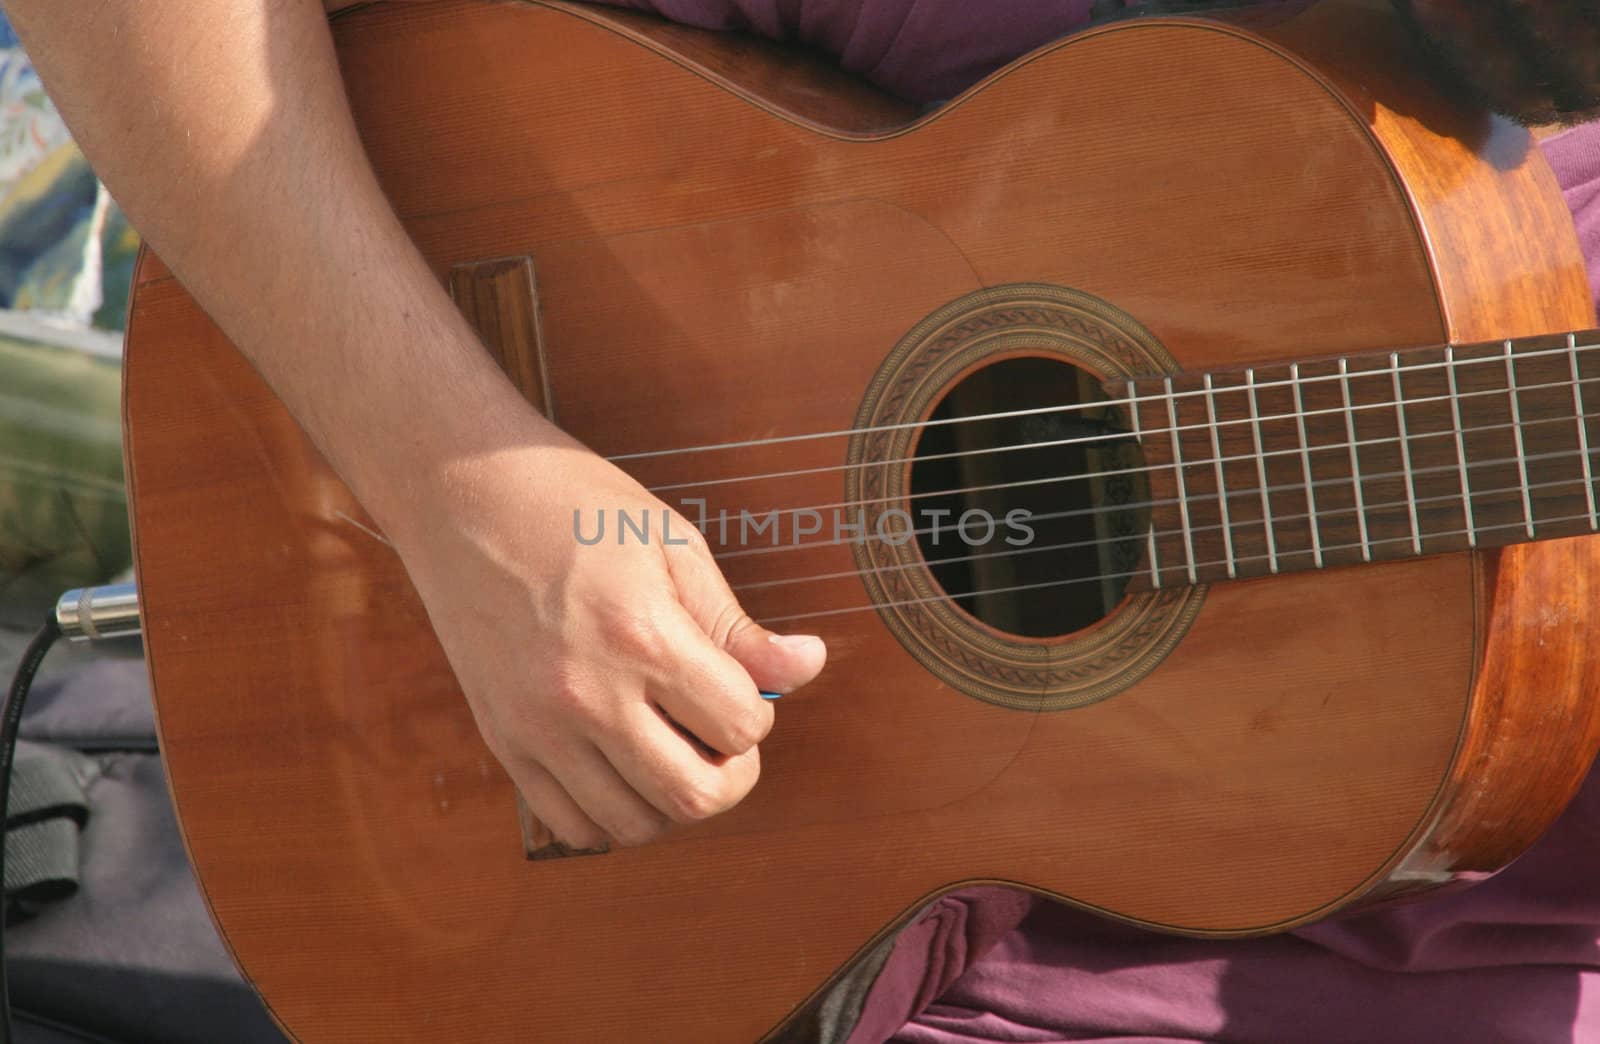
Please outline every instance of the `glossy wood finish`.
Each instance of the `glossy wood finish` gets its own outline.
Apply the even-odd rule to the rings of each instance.
[[[1589,538],[1214,586],[1189,634],[1155,673],[1116,697],[1070,712],[1031,714],[980,703],[934,682],[869,612],[820,621],[833,654],[823,679],[782,705],[756,793],[732,814],[652,848],[533,863],[523,857],[513,790],[482,745],[400,565],[266,388],[155,261],[146,259],[129,326],[127,421],[140,576],[164,748],[185,837],[214,915],[247,974],[298,1039],[749,1041],[769,1033],[846,962],[931,896],[968,880],[1008,881],[1167,930],[1224,934],[1281,930],[1371,895],[1494,868],[1540,833],[1569,797],[1594,751],[1595,545]],[[1364,9],[1326,3],[1258,38],[1224,26],[1147,22],[1084,35],[1014,66],[915,128],[866,141],[752,104],[722,84],[737,72],[655,54],[627,33],[542,6],[446,3],[362,9],[335,23],[353,105],[387,191],[443,280],[457,264],[528,254],[537,268],[549,400],[563,424],[605,454],[847,428],[889,348],[924,316],[979,286],[1041,281],[1086,290],[1135,315],[1190,371],[1594,326],[1575,239],[1550,177],[1520,130],[1452,111],[1382,64],[1389,29]],[[650,485],[838,464],[845,442],[822,440],[711,459],[649,458],[633,469]],[[727,561],[733,583],[853,568],[845,547]],[[837,472],[800,482],[729,484],[712,502],[800,505],[840,499]],[[842,580],[746,599],[756,616],[774,617],[861,598],[858,582]]]
[[[1392,32],[1385,5],[1370,0],[1343,10],[1323,3],[1274,30],[1275,40],[1315,66],[1380,140],[1416,212],[1440,294],[1446,341],[1463,344],[1590,326],[1595,307],[1584,286],[1584,268],[1555,179],[1526,133],[1497,119],[1456,107],[1431,90],[1402,37]],[[1600,565],[1600,541],[1581,539],[1515,547],[1477,560],[1479,670],[1475,674],[1463,741],[1426,833],[1372,895],[1401,894],[1493,873],[1537,838],[1576,792],[1593,759],[1600,722],[1596,670],[1585,653],[1600,635],[1600,614],[1582,595]],[[1522,752],[1535,748],[1547,755],[1534,771]]]

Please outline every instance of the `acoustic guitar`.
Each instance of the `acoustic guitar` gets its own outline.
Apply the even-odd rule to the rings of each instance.
[[[1271,22],[1134,19],[1079,34],[1026,57],[933,112],[912,111],[791,52],[560,2],[370,5],[334,19],[351,101],[383,184],[418,245],[530,401],[697,522],[754,617],[825,637],[832,657],[820,681],[780,703],[756,791],[734,811],[644,848],[572,852],[531,819],[482,741],[398,557],[272,394],[153,255],[139,265],[126,356],[127,471],[161,740],[188,849],[216,921],[248,978],[297,1041],[747,1041],[793,1035],[808,1004],[933,897],[975,882],[1011,884],[1158,930],[1224,937],[1281,931],[1352,907],[1490,875],[1535,840],[1574,794],[1597,748],[1600,336],[1569,211],[1526,131],[1439,97],[1381,7],[1328,0]],[[606,519],[580,517],[575,536],[616,540]]]

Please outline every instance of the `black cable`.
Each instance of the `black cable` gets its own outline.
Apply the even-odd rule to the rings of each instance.
[[[3,891],[5,856],[4,831],[8,808],[13,764],[24,703],[39,665],[61,633],[53,612],[27,646],[12,682],[4,705],[0,712],[0,891]],[[8,984],[5,972],[4,917],[0,910],[0,1044],[12,1044],[12,1023]]]

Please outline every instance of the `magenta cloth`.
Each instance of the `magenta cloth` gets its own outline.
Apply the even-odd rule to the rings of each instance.
[[[1246,1044],[1310,1041],[1327,1044],[1600,1044],[1600,772],[1558,823],[1532,851],[1500,876],[1469,891],[1376,913],[1345,918],[1287,935],[1249,941],[1209,941],[1160,936],[1104,922],[1061,905],[991,888],[961,892],[937,902],[902,934],[872,989],[848,1044],[980,1044],[984,1042],[1087,1042],[1128,1044],[1215,1041]],[[1085,24],[1092,9],[1123,6],[1082,0],[612,0],[697,26],[748,31],[819,46],[850,71],[917,102],[948,98],[1016,56]],[[1590,124],[1544,143],[1577,220],[1595,292],[1600,299],[1600,124]]]

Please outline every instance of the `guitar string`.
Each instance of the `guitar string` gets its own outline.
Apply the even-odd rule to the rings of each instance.
[[[1132,431],[1118,431],[1089,436],[1076,436],[1062,439],[1020,443],[935,454],[822,466],[717,479],[679,482],[646,487],[646,491],[656,495],[684,489],[697,489],[861,469],[1038,449],[1067,447],[1102,442],[1125,441],[1136,436]],[[1302,415],[1294,412],[1141,430],[1137,437],[1205,431],[1226,426],[1284,421],[1369,410],[1392,410],[1397,404],[1392,401],[1305,411]],[[1455,394],[1405,399],[1400,405],[1411,407],[1485,396],[1506,396],[1508,389],[1489,389]],[[1600,376],[1518,386],[1519,394],[1543,390],[1566,389],[1600,380]],[[1250,391],[1249,385],[1213,389],[1217,393]],[[1386,370],[1357,376],[1380,376],[1387,381],[1391,372]],[[1164,394],[1151,401],[1165,401]],[[1097,402],[1080,406],[1107,405]]]
[[[749,448],[913,429],[1051,414],[1072,410],[1136,404],[1166,395],[1144,398],[1136,396],[1087,404],[1065,404],[930,421],[904,422],[860,428],[837,429],[829,431],[608,455],[604,459],[613,463]],[[1460,358],[1399,368],[1403,375],[1435,369],[1458,370],[1463,366],[1491,363],[1503,364],[1506,356],[1502,353],[1482,358]],[[1600,343],[1576,345],[1575,336],[1568,334],[1569,343],[1557,348],[1512,352],[1515,361],[1600,349]],[[1264,382],[1254,385],[1258,391],[1342,379],[1337,374]],[[1203,389],[1174,393],[1174,400],[1201,397],[1208,393]],[[1390,372],[1386,368],[1378,371],[1361,370],[1347,375],[1354,378]],[[1452,345],[1429,348],[1405,349],[1406,353],[1417,351],[1445,351],[1458,348]],[[1375,353],[1363,353],[1345,357],[1355,361],[1373,358]],[[1266,369],[1292,364],[1273,362],[1255,368]],[[1335,359],[1309,360],[1301,365],[1335,361]],[[1133,378],[1126,383],[1132,384],[1149,378]],[[1241,372],[1236,370],[1219,370],[1217,374]],[[1482,345],[1468,346],[1483,349]]]
[[[1369,504],[1359,509],[1353,506],[1321,512],[1314,516],[1308,513],[1295,513],[1273,516],[1271,521],[1274,534],[1282,522],[1328,518],[1360,511],[1363,515],[1375,510],[1397,509],[1412,503],[1420,504],[1446,501],[1466,503],[1460,490],[1447,494],[1428,497]],[[881,570],[870,569],[818,574],[750,584],[735,585],[731,589],[736,592],[842,578],[873,573]],[[1100,539],[1047,546],[1039,550],[1064,550],[1078,547],[1095,546],[1120,539],[1131,540],[1167,539],[1183,535],[1184,529],[1148,530],[1143,532],[1109,540]],[[771,552],[834,546],[843,546],[843,543],[816,541],[810,543],[758,549]],[[1469,494],[1474,499],[1520,492],[1524,487],[1517,485],[1473,492]],[[1532,490],[1584,484],[1582,477],[1531,484],[1526,488]],[[1067,517],[1085,513],[1069,511],[1031,516],[1030,522]],[[1023,548],[1013,552],[998,552],[972,556],[976,559],[1030,553],[1032,548]],[[1298,492],[1303,491],[1303,485],[1268,487],[1267,493]],[[1267,521],[1263,519],[1232,523],[1230,528],[1266,526]],[[1189,534],[1222,529],[1219,524],[1188,527]],[[1349,479],[1320,480],[1315,484],[1343,486],[1349,483]],[[1258,489],[1230,494],[1230,499],[1241,496],[1258,497],[1262,491]],[[916,530],[904,534],[907,542],[915,535],[925,535],[932,530]],[[1157,502],[1162,505],[1177,504],[1176,498]],[[1443,535],[1429,532],[1421,536],[1429,539]],[[936,564],[943,564],[963,559],[940,559]],[[883,571],[892,571],[906,566],[883,567]],[[722,555],[715,557],[720,561],[736,556]],[[1404,473],[1396,472],[1384,477],[1399,477]],[[1592,528],[1596,519],[1592,516],[1584,516],[1590,518]],[[1497,462],[1508,465],[1515,460]],[[750,553],[746,552],[737,554],[740,558]],[[864,543],[867,541],[850,541],[849,543]],[[1440,467],[1431,471],[1448,470]],[[1541,523],[1535,518],[1535,525],[1548,523]],[[1204,500],[1213,499],[1209,495]]]
[[[1259,497],[1263,493],[1304,492],[1308,485],[1313,489],[1322,486],[1344,487],[1350,485],[1358,478],[1364,483],[1447,471],[1454,473],[1461,469],[1460,460],[1445,465],[1340,477],[1262,487],[1257,485],[1225,493],[1230,499],[1241,496]],[[1023,521],[1102,515],[1178,504],[1179,498],[1157,498],[1032,516]],[[1025,481],[972,489],[1005,489],[1090,480],[1127,474],[1174,470],[1171,464]],[[1466,463],[1467,469],[1512,465],[1522,461],[1531,462],[1581,456],[1581,450],[1575,449],[1471,462]],[[713,556],[718,561],[825,546],[829,541],[813,541],[719,553]],[[1252,454],[1184,462],[1185,468],[1215,467],[1219,459],[1223,462],[1253,461],[1268,456],[1300,456],[1301,448],[1297,448]],[[1427,438],[1444,438],[1514,428],[1513,423],[1458,429],[1449,429],[1410,436],[1411,441]],[[1308,448],[1308,452],[1347,451],[1351,448],[1401,440],[1397,436],[1383,439],[1335,443]],[[1542,419],[1522,422],[1524,428],[1537,424],[1564,423],[1600,418],[1600,413],[1586,413],[1581,416]],[[769,518],[771,514],[800,514],[814,509],[786,509],[766,514],[750,514],[749,519],[755,521],[767,516],[769,521],[756,526],[758,534],[772,524],[775,538],[778,531]],[[734,516],[717,527],[725,533],[729,523],[739,526],[742,534],[751,529],[743,517]],[[933,494],[908,494],[901,497],[877,498],[883,502],[910,500]],[[1205,503],[1219,496],[1215,492],[1188,498],[1191,503]],[[905,531],[906,537],[936,532],[931,528]],[[835,529],[851,528],[839,525],[836,518]],[[1600,452],[1598,448],[1590,451],[1591,456]],[[1509,491],[1514,492],[1521,487],[1511,487]],[[708,529],[712,520],[706,519]]]
[[[1082,474],[1072,474],[959,487],[949,487],[915,493],[790,507],[774,507],[753,511],[742,509],[742,513],[757,518],[773,515],[812,513],[944,496],[1039,486],[1097,478],[1109,478],[1172,471],[1171,463],[1147,465]],[[1576,415],[1543,417],[1516,424],[1499,424],[1412,434],[1403,439],[1400,435],[1306,447],[1307,451],[1344,450],[1393,442],[1414,442],[1419,439],[1515,428],[1528,428],[1536,424],[1571,423],[1579,419]],[[1225,464],[1277,456],[1302,454],[1301,446],[1291,448],[1183,461],[1186,467]],[[1518,392],[1556,389],[1571,391],[1573,381],[1524,386]],[[1266,418],[1260,421],[1326,414],[1345,414],[1343,409],[1307,411],[1303,414]],[[1450,401],[1450,396],[1405,401],[1408,406]],[[1506,390],[1467,393],[1456,398],[1464,398],[1476,395],[1506,396]],[[1396,403],[1389,402],[1354,408],[1394,410]],[[845,467],[868,469],[903,461],[850,465]],[[1133,438],[1133,432],[1116,436],[1123,441]],[[1021,448],[1047,448],[1032,443]],[[1142,441],[1151,432],[1141,432],[1138,438]],[[1591,419],[1598,414],[1584,414],[1582,419]],[[1223,423],[1253,423],[1247,419],[1241,422],[1219,422],[1218,427]],[[980,450],[971,453],[991,452]],[[681,505],[690,501],[680,500]]]
[[[1052,588],[1087,583],[1098,583],[1111,579],[1129,578],[1142,574],[1145,570],[1102,574],[1095,576],[994,588],[981,588],[965,592],[803,613],[759,618],[763,626],[771,626],[799,621],[893,608],[897,608],[981,596]],[[1523,529],[1524,521],[1430,534],[1430,538],[1465,536],[1506,528]],[[1590,519],[1590,514],[1584,514],[1546,519],[1541,525],[1548,526]],[[1360,543],[1324,546],[1323,553],[1362,549]],[[1409,535],[1372,541],[1368,544],[1403,543],[1409,545],[1412,539]],[[1226,561],[1210,561],[1195,564],[1196,569],[1226,566]],[[1267,561],[1270,555],[1253,555],[1235,561]],[[1311,554],[1306,551],[1289,554]]]
[[[1009,550],[938,559],[925,564],[937,567],[964,562],[1015,557],[1043,552],[1079,549],[1124,541],[1147,541],[1152,534],[1147,530],[1142,533],[1109,538],[1020,547]],[[735,585],[730,588],[736,593],[915,569],[925,565],[923,559],[899,564]],[[1308,513],[1273,515],[1272,523],[1275,530],[1283,523],[1406,507],[1407,500],[1332,509],[1313,516]],[[1461,493],[1418,498],[1410,502],[1420,505],[1441,502],[1462,503]],[[1579,478],[1531,484],[1526,488],[1533,490],[1583,484],[1584,480]],[[1266,526],[1265,519],[1230,521],[1226,528],[1236,531],[1242,527],[1252,529]],[[1521,492],[1521,485],[1476,492],[1474,498]],[[1157,540],[1181,536],[1182,529],[1155,530],[1153,535]],[[1225,529],[1224,524],[1191,526],[1191,534]],[[1303,551],[1284,551],[1277,556],[1312,553],[1309,547]],[[1258,497],[1260,490],[1229,495]],[[1439,535],[1429,532],[1422,535],[1425,540]],[[1056,516],[1038,515],[1035,520]],[[830,546],[812,543],[809,547]]]

